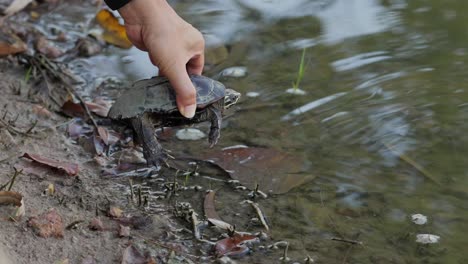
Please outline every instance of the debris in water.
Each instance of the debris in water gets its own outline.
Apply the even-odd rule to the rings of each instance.
[[[307,92],[299,88],[290,88],[286,90],[286,94],[287,93],[295,95],[305,95],[306,93]]]
[[[206,137],[205,133],[198,129],[190,128],[186,128],[177,131],[176,136],[179,140],[199,140],[205,137]]]
[[[431,234],[417,234],[416,237],[416,242],[418,243],[427,244],[431,244],[438,243],[440,239],[440,236],[435,235]]]
[[[427,223],[427,216],[420,214],[413,214],[411,217],[413,223],[417,224],[418,225],[423,225]]]
[[[229,77],[233,77],[238,78],[243,77],[247,75],[247,68],[242,66],[238,66],[236,67],[232,67],[224,69],[221,73],[221,76]]]

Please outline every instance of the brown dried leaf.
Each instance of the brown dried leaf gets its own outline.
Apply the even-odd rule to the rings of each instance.
[[[64,103],[62,107],[62,112],[68,116],[75,117],[80,117],[82,118],[86,116],[85,111],[81,104],[69,100]],[[92,102],[85,102],[85,103],[89,110],[99,116],[103,117],[107,117],[107,114],[110,108],[108,105],[104,105],[100,103]]]
[[[51,43],[47,39],[45,36],[39,36],[36,41],[35,46],[36,50],[45,55],[46,57],[51,58],[55,58],[59,57],[63,55],[63,51],[62,51],[57,47]]]
[[[94,134],[92,138],[93,140],[94,149],[96,153],[96,154],[100,156],[104,154],[105,145],[102,139],[95,134]]]
[[[21,53],[27,50],[27,46],[19,37],[12,33],[4,29],[0,29],[0,57],[18,53]]]
[[[41,215],[32,217],[30,219],[28,222],[28,226],[30,226],[34,229],[38,236],[46,238],[50,237],[63,238],[64,227],[63,224],[62,217],[58,214],[54,208]]]
[[[123,213],[123,210],[117,207],[113,206],[111,207],[110,207],[109,211],[109,215],[114,218],[118,218],[122,217]]]
[[[101,99],[95,99],[94,102],[86,102],[86,104],[91,112],[92,112],[99,116],[103,117],[107,117],[108,113],[110,109],[110,105],[105,101]]]
[[[99,136],[105,145],[109,145],[109,134],[108,130],[104,127],[102,126],[98,126],[97,131]]]
[[[214,200],[216,192],[214,191],[209,191],[206,195],[204,201],[204,210],[206,218],[221,220],[221,219],[217,212],[216,212]]]
[[[216,254],[218,257],[227,256],[236,257],[240,257],[248,253],[251,250],[244,243],[251,242],[258,242],[259,239],[255,236],[246,234],[240,234],[236,233],[231,237],[225,238],[216,242],[215,249]]]
[[[92,132],[93,131],[92,128],[85,123],[80,120],[75,120],[69,124],[68,127],[68,134],[70,138],[76,139],[84,135]]]
[[[99,231],[103,231],[105,230],[104,226],[102,222],[99,218],[94,218],[94,220],[93,218],[88,226],[91,230]]]
[[[119,225],[119,237],[130,237],[130,227],[128,226]]]
[[[122,258],[122,264],[148,264],[157,263],[150,257],[146,257],[132,245],[129,245],[124,251]]]
[[[74,102],[69,100],[64,103],[61,110],[62,110],[62,112],[68,116],[73,117],[78,117],[82,118],[85,117],[85,111],[81,105],[82,104],[76,103]]]
[[[61,161],[59,161],[45,157],[36,154],[24,153],[23,157],[30,159],[34,161],[53,168],[60,169],[66,172],[68,175],[73,176],[77,175],[79,171],[79,167],[78,164]]]
[[[262,190],[271,191],[274,193],[285,193],[311,179],[310,175],[301,174],[303,162],[300,158],[284,152],[269,148],[256,148],[238,147],[224,149],[220,151],[214,151],[208,154],[206,159],[212,161],[227,172],[234,179],[238,180],[244,185],[252,189],[258,184]]]
[[[25,210],[23,198],[21,194],[16,192],[10,191],[0,191],[0,205],[12,205],[16,206],[13,213],[9,213],[9,216],[15,218],[13,219],[17,220],[20,218],[25,214]]]
[[[35,104],[32,106],[32,110],[37,116],[42,117],[48,118],[51,117],[52,113],[45,107],[41,105],[37,104]]]

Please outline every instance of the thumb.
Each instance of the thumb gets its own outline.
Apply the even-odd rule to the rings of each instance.
[[[185,66],[183,67],[178,67],[174,70],[169,72],[164,72],[169,80],[174,89],[176,93],[176,98],[177,104],[179,111],[183,116],[187,118],[191,118],[195,115],[196,107],[196,90],[186,70]]]

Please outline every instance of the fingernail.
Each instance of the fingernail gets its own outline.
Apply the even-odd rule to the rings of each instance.
[[[184,107],[181,114],[187,118],[191,118],[194,117],[196,109],[196,104],[192,104],[194,105],[189,105]]]

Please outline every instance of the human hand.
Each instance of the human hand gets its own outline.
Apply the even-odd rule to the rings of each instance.
[[[190,79],[188,74],[201,74],[204,66],[204,40],[202,34],[195,28],[180,17],[165,0],[132,0],[118,10],[124,20],[128,38],[139,49],[148,52],[151,62],[159,68],[159,74],[167,77],[173,86],[176,93],[178,109],[183,116],[190,118],[194,116],[196,108],[196,91]]]

